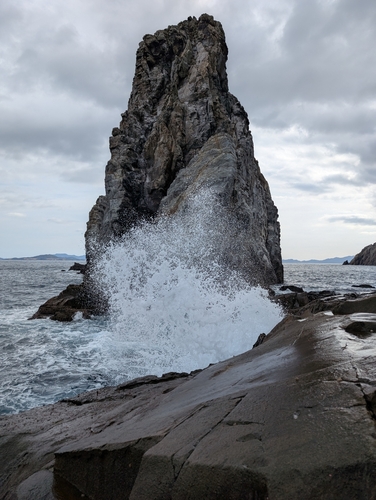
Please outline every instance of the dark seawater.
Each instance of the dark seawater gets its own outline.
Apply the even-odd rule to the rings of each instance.
[[[301,287],[306,291],[312,291],[329,290],[334,291],[339,294],[363,292],[367,291],[366,289],[356,288],[352,285],[368,284],[376,288],[376,266],[346,266],[335,264],[284,264],[284,280],[286,285],[296,285]]]
[[[282,317],[281,311],[269,301],[264,291],[243,285],[217,288],[213,279],[165,255],[162,262],[159,256],[155,261],[146,251],[130,250],[125,260],[123,249],[113,248],[102,269],[106,276],[106,287],[111,286],[112,315],[85,320],[78,315],[72,323],[61,323],[50,320],[28,320],[42,302],[61,292],[69,283],[80,283],[83,276],[68,270],[72,261],[0,261],[0,414],[8,414],[51,403],[87,390],[120,383],[125,380],[151,373],[159,375],[168,371],[189,371],[232,356],[251,348],[259,333],[269,331]],[[303,264],[286,264],[285,269],[285,283],[302,286],[306,291],[327,289],[342,293],[360,291],[351,285],[366,283],[376,286],[376,267]]]
[[[100,362],[100,356],[97,348],[98,340],[105,325],[105,320],[88,322],[78,318],[71,323],[60,323],[49,320],[27,320],[44,301],[60,293],[69,283],[81,283],[82,275],[68,270],[73,263],[69,261],[13,261],[1,260],[0,266],[0,413],[12,413],[74,395],[84,390],[99,387],[107,383],[108,379],[96,369]]]

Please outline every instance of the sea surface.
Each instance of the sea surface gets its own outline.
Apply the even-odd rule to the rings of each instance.
[[[357,288],[361,285],[367,284],[376,288],[376,266],[354,266],[335,264],[284,264],[284,283],[287,285],[294,285],[302,287],[306,291],[316,291],[329,290],[338,294],[367,292],[367,288]],[[274,290],[279,290],[277,285]]]
[[[28,320],[41,303],[63,290],[69,283],[81,283],[82,275],[68,270],[72,261],[0,261],[0,414],[14,413],[76,395],[84,391],[118,383],[150,373],[160,375],[168,371],[190,371],[250,349],[260,333],[268,331],[283,318],[281,310],[269,301],[265,292],[260,289],[232,283],[230,287],[218,287],[212,277],[163,253],[159,247],[158,259],[150,255],[150,249],[143,247],[143,252],[135,251],[139,243],[136,236],[132,247],[127,248],[128,258],[120,257],[125,248],[114,248],[105,256],[100,271],[112,303],[111,312],[108,316],[85,320],[78,314],[72,323],[60,323],[48,319]],[[351,286],[366,283],[376,286],[376,267],[308,264],[285,264],[285,283],[302,286],[306,291],[327,289],[342,293],[358,291]]]

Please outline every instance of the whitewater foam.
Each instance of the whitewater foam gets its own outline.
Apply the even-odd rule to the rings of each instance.
[[[204,191],[194,196],[184,212],[150,222],[145,222],[134,228],[119,241],[110,243],[97,260],[93,276],[109,304],[110,320],[110,330],[106,345],[113,370],[130,378],[148,373],[159,375],[167,371],[190,371],[249,350],[261,332],[268,333],[283,317],[281,309],[269,300],[267,292],[258,286],[251,286],[240,274],[225,266],[226,258],[222,251],[224,239],[231,237],[231,227],[235,222],[210,191]]]

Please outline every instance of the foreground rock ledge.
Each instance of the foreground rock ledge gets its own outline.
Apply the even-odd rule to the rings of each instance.
[[[62,498],[119,499],[267,499],[271,500],[314,499],[376,499],[376,370],[375,366],[376,340],[376,314],[359,312],[349,315],[333,315],[329,312],[322,312],[303,319],[288,317],[279,324],[257,348],[193,374],[167,374],[164,378],[148,377],[118,386],[90,392],[69,400],[16,415],[0,418],[0,497],[6,499],[43,499]]]

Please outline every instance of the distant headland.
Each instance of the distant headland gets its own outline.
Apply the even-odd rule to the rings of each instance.
[[[59,253],[57,254],[45,254],[29,257],[20,257],[4,258],[0,258],[0,260],[62,260],[83,261],[87,260],[85,255],[76,256],[78,255],[72,255],[64,253]]]
[[[321,260],[313,259],[307,260],[287,259],[283,259],[282,263],[287,264],[339,264],[343,264],[346,260],[349,261],[353,259],[353,256],[347,256],[343,257],[337,257],[329,258]]]

